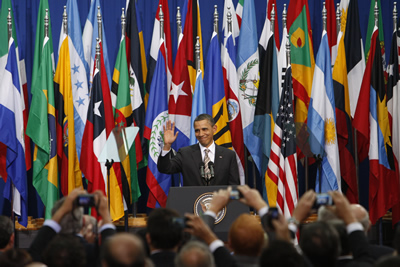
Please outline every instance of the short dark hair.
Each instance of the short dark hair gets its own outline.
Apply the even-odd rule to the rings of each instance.
[[[31,263],[33,261],[30,254],[25,250],[20,248],[13,248],[9,250],[8,250],[1,254],[0,255],[0,266],[16,267],[20,266],[24,266]]]
[[[2,215],[0,215],[0,249],[2,249],[6,247],[9,242],[11,237],[13,233],[13,225],[11,220],[9,217]]]
[[[280,240],[272,240],[266,248],[262,252],[259,261],[259,266],[265,266],[288,267],[301,267],[306,266],[305,262],[302,256],[300,255],[292,244],[286,241]]]
[[[300,240],[299,244],[302,250],[307,257],[312,263],[316,267],[332,267],[336,265],[337,258],[340,254],[340,245],[339,236],[335,228],[331,225],[325,222],[318,221],[313,223],[308,224],[303,227],[300,236]]]
[[[49,266],[56,267],[82,267],[86,266],[87,259],[86,258],[86,252],[84,247],[77,236],[69,235],[71,234],[59,234],[50,241],[47,246],[43,252],[42,257],[44,263]]]
[[[212,116],[208,114],[204,113],[199,115],[195,118],[194,123],[199,121],[206,120],[212,125],[210,126],[214,126],[215,124],[215,122]]]
[[[183,229],[178,223],[174,222],[174,218],[179,217],[179,214],[174,210],[166,208],[159,208],[153,210],[149,215],[147,222],[147,232],[150,236],[151,240],[151,244],[158,249],[169,249],[173,248],[178,245],[181,241],[183,236]]]

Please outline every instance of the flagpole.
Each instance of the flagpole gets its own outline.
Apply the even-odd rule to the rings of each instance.
[[[66,36],[68,33],[68,17],[66,9],[66,6],[64,6],[63,19],[63,31]]]
[[[11,185],[10,189],[11,201],[11,220],[13,223],[13,229],[14,235],[16,234],[15,231],[16,231],[15,224],[15,216],[13,208],[14,202],[14,185],[11,179],[9,178]],[[11,37],[12,39],[12,21],[11,12],[11,8],[8,8],[7,24],[8,28],[8,46],[9,48],[9,44]],[[14,242],[14,248],[16,244]]]
[[[178,41],[177,48],[179,48],[179,36],[181,35],[182,31],[182,23],[181,19],[182,19],[179,5],[177,8],[176,22],[177,24],[177,39]]]
[[[98,26],[98,34],[99,42],[103,41],[102,40],[102,18],[100,10],[100,6],[96,7],[98,8],[97,18]],[[100,72],[100,67],[99,70]]]
[[[340,31],[341,25],[341,18],[340,3],[337,3],[336,16],[336,34],[338,35]],[[337,44],[338,44],[340,40],[337,40]],[[334,65],[334,62],[333,63]]]
[[[163,40],[164,36],[164,14],[162,10],[162,6],[160,3],[159,7],[160,9],[159,13],[160,27],[160,38],[162,38]]]
[[[215,33],[216,31],[218,37],[218,26],[219,15],[217,9],[217,5],[214,5],[214,11],[213,18],[214,16],[213,27]]]
[[[275,4],[272,4],[271,16],[271,20],[270,29],[273,34],[274,32],[275,16]]]

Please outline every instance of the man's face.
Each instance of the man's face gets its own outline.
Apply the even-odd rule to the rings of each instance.
[[[210,122],[207,120],[200,120],[202,121],[198,121],[194,122],[195,135],[200,144],[205,147],[209,147],[212,144],[213,140],[213,136],[217,129],[217,125],[212,126]]]

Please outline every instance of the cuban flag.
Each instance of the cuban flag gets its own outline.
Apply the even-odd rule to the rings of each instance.
[[[87,117],[87,112],[89,103],[88,84],[87,73],[89,73],[89,65],[85,59],[82,38],[82,34],[80,21],[78,8],[76,0],[68,0],[67,5],[68,25],[69,47],[69,52],[71,68],[71,79],[73,99],[76,143],[76,147],[79,159],[81,154],[81,149],[82,139]]]
[[[158,158],[164,145],[162,136],[163,132],[163,127],[168,120],[168,101],[167,78],[164,41],[162,38],[160,41],[160,48],[158,54],[157,61],[151,86],[148,105],[145,122],[145,127],[144,134],[145,138],[149,140],[149,147],[148,168],[146,176],[146,182],[150,190],[147,206],[151,208],[154,208],[158,206],[165,207],[167,199],[167,195],[171,184],[171,176],[169,175],[158,172],[157,167]]]
[[[11,201],[13,198],[13,211],[19,216],[18,220],[23,226],[27,227],[27,182],[25,156],[24,133],[23,108],[23,94],[21,88],[18,71],[18,64],[15,44],[12,37],[9,42],[9,51],[5,71],[1,77],[0,90],[0,142],[4,144],[7,148],[6,161],[7,181],[4,190],[4,197]]]

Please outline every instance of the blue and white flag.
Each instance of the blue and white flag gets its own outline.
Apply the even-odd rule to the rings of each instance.
[[[258,41],[256,23],[255,9],[253,0],[244,1],[242,17],[241,28],[238,44],[236,63],[239,82],[239,102],[241,110],[244,143],[251,154],[257,168],[261,173],[262,167],[262,140],[253,134],[253,125],[255,109],[257,99],[259,83],[259,62]]]
[[[73,97],[74,109],[75,132],[76,140],[76,146],[78,157],[80,159],[82,138],[86,122],[88,105],[89,105],[89,101],[88,80],[87,75],[89,72],[89,65],[85,59],[82,38],[82,33],[81,28],[78,8],[76,0],[68,0],[67,4],[68,26],[69,50],[71,69],[71,80]]]
[[[100,7],[100,0],[92,0],[91,5],[82,36],[82,40],[83,44],[85,60],[89,67],[88,78],[90,83],[89,88],[90,90],[93,79],[96,48],[96,40],[99,36],[97,20],[98,7]],[[103,18],[102,29],[102,42],[104,62],[107,74],[108,82],[111,89],[111,81],[112,81],[110,65],[108,57],[106,37],[104,29],[104,20]],[[100,14],[102,14],[101,9],[100,10]]]
[[[341,191],[341,181],[339,155],[336,127],[335,103],[332,76],[330,52],[326,30],[323,32],[321,43],[318,51],[314,73],[310,102],[309,107],[307,124],[310,135],[309,140],[311,152],[315,155],[320,155],[322,158],[322,172],[317,174],[316,183],[316,191],[326,192],[330,190],[337,190]]]
[[[190,145],[196,144],[198,141],[195,135],[195,131],[193,125],[194,125],[194,121],[195,119],[198,115],[206,113],[205,91],[202,77],[202,73],[200,69],[197,73],[195,88],[192,101],[191,121],[190,134]]]
[[[0,79],[1,80],[0,87],[0,142],[4,144],[7,148],[6,161],[7,180],[4,190],[4,197],[13,201],[13,211],[19,216],[18,220],[23,226],[27,227],[27,202],[28,198],[27,183],[24,140],[23,105],[23,95],[18,72],[18,64],[14,40],[11,38],[9,42],[9,51],[5,71]]]

